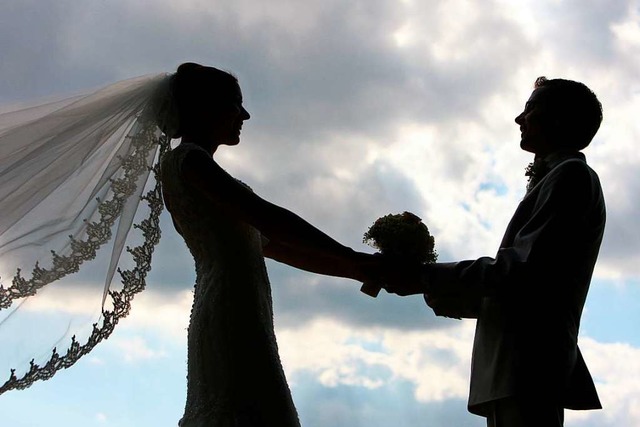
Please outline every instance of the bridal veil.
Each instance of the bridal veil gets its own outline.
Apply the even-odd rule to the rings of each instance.
[[[156,120],[161,111],[170,111],[170,75],[158,74],[125,80],[96,91],[60,100],[0,110],[0,314],[0,332],[13,338],[8,341],[0,337],[4,349],[1,357],[9,352],[23,366],[6,372],[8,380],[0,379],[0,394],[12,389],[26,388],[36,381],[48,379],[61,369],[69,367],[111,334],[120,319],[128,314],[132,298],[145,287],[145,277],[150,268],[152,252],[160,237],[159,216],[163,208],[159,181],[155,179],[158,158],[169,146],[170,138],[159,129]],[[14,330],[14,323],[32,302],[56,287],[68,293],[80,292],[85,287],[94,287],[98,310],[86,332],[75,335],[71,320],[52,336],[41,333],[50,327],[46,321],[29,320],[28,329]],[[97,257],[106,258],[105,269],[91,269],[88,264]],[[61,282],[78,275],[85,278],[66,285]],[[115,276],[121,278],[121,287],[110,286]],[[138,233],[134,246],[128,246],[132,233]],[[22,345],[28,334],[35,343]],[[164,127],[171,127],[170,113]],[[140,220],[140,211],[144,208],[146,213]],[[25,358],[24,352],[36,352]],[[123,264],[125,256],[131,259]]]

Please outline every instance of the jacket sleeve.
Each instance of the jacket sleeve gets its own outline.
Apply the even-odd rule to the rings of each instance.
[[[424,266],[430,296],[457,297],[464,301],[479,301],[482,297],[513,292],[545,292],[539,287],[558,282],[563,276],[571,274],[573,265],[580,262],[581,245],[585,244],[584,235],[588,230],[587,214],[592,203],[592,180],[587,164],[577,161],[567,161],[550,172],[537,192],[526,197],[515,212],[501,245],[495,257],[486,257],[454,263],[438,263]],[[535,283],[536,287],[527,286]],[[520,286],[512,286],[515,282]]]

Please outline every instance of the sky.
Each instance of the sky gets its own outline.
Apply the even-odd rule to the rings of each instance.
[[[582,319],[579,343],[605,409],[585,412],[566,411],[567,427],[638,426],[640,422],[640,216],[640,152],[634,145],[640,138],[640,2],[636,0],[482,0],[288,0],[213,0],[10,0],[0,3],[0,101],[1,105],[81,92],[139,75],[174,71],[181,62],[193,61],[229,70],[238,77],[251,118],[244,126],[240,146],[220,148],[216,161],[261,196],[295,212],[342,243],[362,251],[375,251],[362,243],[362,235],[377,217],[409,210],[421,217],[435,237],[440,261],[454,261],[494,255],[506,226],[525,190],[524,170],[532,155],[519,150],[519,129],[515,122],[539,75],[583,81],[597,94],[604,107],[604,124],[584,154],[601,179],[607,203],[607,228]],[[374,299],[362,294],[356,281],[314,275],[269,260],[267,264],[273,291],[276,333],[282,359],[303,427],[484,426],[484,420],[466,412],[474,321],[437,318],[418,296],[402,298],[384,293]],[[145,292],[134,299],[132,312],[106,341],[72,367],[26,389],[0,395],[1,427],[176,426],[184,408],[186,389],[186,332],[194,282],[193,261],[165,213],[162,218],[163,235],[154,257]],[[95,314],[95,302],[85,290],[91,271],[57,294],[47,295],[29,309],[30,329],[10,331],[2,353],[19,346],[26,333],[36,336],[59,317],[71,313],[89,318]],[[539,295],[541,315],[548,296]]]

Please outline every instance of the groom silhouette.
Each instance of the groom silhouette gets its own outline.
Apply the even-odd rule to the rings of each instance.
[[[601,405],[593,382],[577,344],[581,316],[605,228],[605,204],[598,176],[587,164],[581,150],[588,146],[602,122],[602,107],[594,93],[582,83],[569,80],[539,77],[523,112],[514,119],[521,129],[520,148],[536,155],[526,172],[530,179],[526,194],[514,213],[495,256],[452,263],[428,264],[410,275],[397,264],[387,268],[385,290],[401,295],[423,294],[428,304],[438,316],[477,318],[473,350],[468,411],[487,418],[488,427],[555,427],[564,425],[564,409],[600,409]]]

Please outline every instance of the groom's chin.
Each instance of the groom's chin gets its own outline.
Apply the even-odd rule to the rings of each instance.
[[[533,153],[532,148],[528,145],[524,139],[521,139],[520,144],[519,144],[521,149],[528,152]]]
[[[226,141],[224,145],[231,146],[235,146],[239,144],[240,143],[240,139],[239,136],[235,136],[237,137],[230,138]]]

